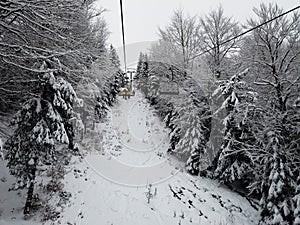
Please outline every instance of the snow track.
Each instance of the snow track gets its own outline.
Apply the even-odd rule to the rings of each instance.
[[[63,213],[62,223],[74,221],[70,215],[73,208],[79,208],[82,213],[77,219],[77,224],[82,220],[80,224],[123,225],[137,224],[142,225],[174,225],[179,224],[183,225],[210,224],[258,224],[257,211],[250,206],[246,199],[211,180],[188,175],[181,168],[180,164],[174,159],[167,156],[168,139],[167,135],[168,131],[160,121],[155,117],[155,113],[149,106],[147,102],[138,92],[136,96],[128,100],[120,99],[119,104],[112,108],[106,121],[97,125],[98,133],[103,133],[103,143],[99,143],[104,151],[94,150],[87,155],[83,161],[73,166],[85,168],[89,176],[85,182],[80,179],[75,180],[69,174],[66,179],[73,179],[66,187],[72,193],[77,192],[77,197],[82,196],[84,204],[80,206],[73,205]],[[148,205],[146,195],[150,182],[152,186],[151,192],[153,196]],[[78,186],[81,182],[89,188],[80,187],[82,191],[78,193]]]

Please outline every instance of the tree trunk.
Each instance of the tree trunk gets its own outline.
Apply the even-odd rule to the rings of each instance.
[[[67,122],[65,126],[66,127],[66,131],[69,141],[68,147],[70,150],[74,150],[74,133],[72,124],[69,122]]]
[[[27,192],[27,197],[23,213],[26,217],[27,216],[29,215],[32,208],[32,204],[34,188],[34,184],[36,175],[36,168],[32,168],[34,169],[31,169],[31,173],[32,177],[30,185]]]

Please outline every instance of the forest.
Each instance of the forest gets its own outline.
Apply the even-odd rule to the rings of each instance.
[[[43,188],[58,195],[64,195],[60,181],[65,174],[64,163],[66,166],[72,155],[79,155],[76,143],[86,132],[96,112],[99,117],[104,117],[109,106],[111,106],[115,99],[122,80],[118,56],[113,46],[108,44],[109,31],[108,26],[103,16],[105,9],[95,9],[93,0],[82,1],[78,0],[5,0],[0,2],[1,31],[0,40],[0,118],[1,122],[0,133],[1,155],[7,162],[10,173],[16,177],[16,181],[11,190],[27,189],[24,216],[29,216],[42,201],[35,194],[36,178],[49,169],[50,182]],[[48,207],[44,207],[46,219],[51,213]]]
[[[299,199],[300,121],[300,81],[299,70],[300,60],[299,35],[300,13],[296,12],[273,19],[279,15],[283,14],[283,10],[276,4],[263,4],[253,9],[256,17],[248,20],[246,24],[241,24],[226,16],[222,7],[213,10],[203,17],[188,15],[182,8],[175,10],[168,26],[159,29],[160,40],[151,47],[148,53],[140,53],[137,71],[140,88],[153,106],[160,112],[160,117],[170,129],[170,145],[168,151],[186,162],[186,168],[189,173],[219,180],[241,194],[257,200],[259,206],[262,224],[299,224]],[[179,87],[180,95],[175,91],[169,95],[164,95],[164,90],[160,90],[160,82],[172,82]],[[238,35],[248,29],[253,31],[242,36]]]
[[[169,140],[168,153],[185,164],[185,169],[189,174],[216,180],[248,199],[260,213],[260,224],[300,224],[300,48],[300,10],[286,14],[278,4],[261,4],[253,9],[255,17],[248,19],[246,24],[241,24],[230,17],[225,16],[222,5],[203,16],[190,15],[182,8],[175,10],[168,26],[158,28],[159,40],[153,44],[147,53],[141,53],[137,64],[135,81],[138,89],[157,112],[160,119],[169,130]],[[63,180],[66,173],[66,166],[72,161],[72,157],[84,157],[79,146],[81,141],[94,129],[97,121],[105,118],[110,108],[116,104],[119,91],[125,81],[116,50],[109,42],[109,28],[104,16],[107,9],[94,7],[95,0],[1,0],[0,8],[0,160],[4,160],[10,173],[16,180],[10,190],[25,190],[26,201],[23,210],[24,218],[30,218],[38,210],[42,211],[43,221],[52,220],[58,217],[55,207],[46,202],[54,196],[58,196],[60,204],[69,200],[69,193],[64,190]],[[173,84],[176,90],[166,94],[161,88],[163,82]],[[48,181],[41,186],[36,183],[46,174]],[[251,33],[240,34],[251,29]],[[37,190],[44,194],[37,195]]]

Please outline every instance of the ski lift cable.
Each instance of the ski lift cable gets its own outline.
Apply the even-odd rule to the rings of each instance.
[[[122,31],[123,47],[123,51],[124,61],[125,73],[127,69],[126,60],[126,54],[125,39],[124,24],[123,8],[123,4],[122,0],[120,0],[120,4],[121,20]]]
[[[231,38],[220,43],[219,46],[226,44],[244,35],[269,23],[277,19],[294,11],[300,9],[300,5],[297,6],[275,17],[270,19],[270,20],[265,21],[265,22],[260,24],[245,31]],[[193,57],[193,59],[205,54],[215,49],[217,47],[212,47],[200,53]]]

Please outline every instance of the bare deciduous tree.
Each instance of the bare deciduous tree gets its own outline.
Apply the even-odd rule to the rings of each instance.
[[[181,53],[177,46],[176,46],[172,43],[163,40],[159,40],[159,41],[152,44],[149,50],[150,52],[150,56],[151,60],[155,61],[160,62],[166,63],[171,65],[175,65],[179,67],[182,65],[182,58]]]
[[[298,95],[300,86],[299,65],[300,67],[300,16],[299,12],[295,12],[291,17],[283,16],[253,31],[253,34],[246,39],[245,44],[244,58],[252,67],[253,73],[255,77],[255,84],[259,86],[258,90],[262,95],[266,96],[266,101],[271,102],[274,108],[278,109],[281,111],[286,111],[289,99],[293,102]],[[281,14],[284,11],[276,4],[261,4],[259,8],[254,8],[254,11],[258,18],[255,20],[251,18],[248,22],[249,26],[253,27],[263,23]]]
[[[159,28],[159,34],[161,38],[165,41],[175,44],[180,50],[182,55],[183,65],[185,69],[192,66],[192,62],[195,55],[199,52],[201,40],[199,34],[199,29],[200,31],[199,25],[195,16],[191,18],[189,15],[185,15],[183,9],[179,9],[174,11],[174,15],[171,19],[171,23],[164,29]]]
[[[58,58],[61,65],[57,65],[57,68],[61,68],[65,77],[72,83],[78,80],[86,69],[104,51],[108,33],[107,26],[102,16],[104,9],[98,11],[92,10],[93,0],[85,1],[77,0],[73,1],[69,0],[8,0],[0,2],[0,72],[2,75],[0,78],[0,103],[1,109],[8,109],[13,105],[18,108],[18,100],[33,94],[36,84],[39,80],[39,74],[45,72],[40,70],[40,65],[43,60],[52,60],[55,64],[54,58]],[[91,23],[92,20],[97,22]]]
[[[216,78],[219,78],[221,74],[224,69],[222,63],[225,57],[232,53],[236,51],[237,47],[237,41],[233,40],[232,42],[224,43],[224,42],[237,35],[240,31],[238,23],[233,21],[233,19],[225,16],[223,9],[220,5],[216,10],[212,10],[208,15],[203,18],[200,18],[201,31],[202,43],[201,47],[202,51],[206,51],[212,49],[208,53],[207,59],[209,66]]]

